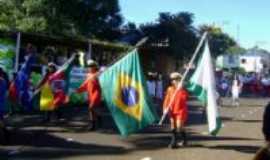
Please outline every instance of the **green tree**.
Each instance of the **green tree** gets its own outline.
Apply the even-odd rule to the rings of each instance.
[[[246,49],[241,47],[237,45],[235,46],[229,47],[226,52],[228,54],[241,54],[246,52]]]
[[[120,40],[121,42],[130,44],[131,45],[135,45],[138,41],[142,39],[144,35],[143,34],[139,28],[137,28],[136,24],[131,22],[129,22],[127,23],[121,27],[121,32],[122,36]]]
[[[195,28],[193,26],[193,14],[188,12],[181,12],[176,14],[164,13],[160,13],[158,18],[157,23],[150,23],[140,26],[140,28],[144,34],[150,38],[150,43],[162,43],[167,44],[170,51],[171,55],[177,58],[189,58],[192,54],[193,53],[197,43],[196,44],[197,40]]]
[[[236,46],[236,43],[234,39],[232,38],[227,34],[223,32],[221,28],[215,26],[207,25],[203,25],[199,27],[199,31],[201,34],[205,32],[206,30],[208,33],[208,39],[211,52],[214,57],[216,57],[219,55],[225,54],[227,50],[231,47]]]
[[[122,18],[120,14],[120,10],[118,0],[45,0],[0,0],[0,7],[1,11],[0,16],[0,29],[5,30],[17,30],[29,32],[40,32],[52,35],[79,36],[93,37],[101,39],[113,40],[118,38],[119,34],[119,27],[122,23]]]

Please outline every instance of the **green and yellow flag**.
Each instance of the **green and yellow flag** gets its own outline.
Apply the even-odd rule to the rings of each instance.
[[[108,107],[117,126],[122,136],[126,136],[139,130],[143,128],[157,120],[156,112],[152,109],[152,102],[148,94],[145,86],[146,86],[142,70],[141,69],[139,57],[137,50],[135,49],[120,60],[101,74],[99,78],[100,83],[102,90],[102,94]]]

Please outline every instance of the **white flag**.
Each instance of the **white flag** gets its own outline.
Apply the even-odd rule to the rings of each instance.
[[[201,101],[205,104],[207,105],[207,113],[208,123],[209,133],[213,135],[216,135],[221,127],[221,119],[219,115],[217,103],[216,81],[215,80],[214,71],[211,58],[208,42],[206,40],[204,51],[196,70],[192,76],[189,83],[188,90],[196,96]]]

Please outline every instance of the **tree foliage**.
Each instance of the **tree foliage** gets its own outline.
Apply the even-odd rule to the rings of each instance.
[[[131,22],[129,22],[121,27],[122,33],[120,41],[126,43],[133,45],[135,45],[139,40],[143,38],[144,35],[143,34],[139,28],[137,28],[136,24]]]
[[[162,43],[167,44],[170,50],[170,53],[174,56],[178,58],[184,58],[189,57],[193,53],[196,46],[197,39],[195,29],[192,24],[193,24],[193,14],[188,12],[181,12],[176,14],[164,13],[160,13],[156,23],[150,23],[140,26],[141,31],[147,36],[150,38],[150,43]]]
[[[116,40],[122,40],[134,44],[141,38],[145,36],[149,36],[149,43],[154,44],[160,44],[165,46],[169,49],[168,53],[177,58],[184,58],[188,59],[193,53],[198,41],[199,33],[203,33],[205,30],[209,32],[209,38],[210,48],[215,57],[216,56],[237,49],[232,47],[236,46],[236,42],[219,28],[214,26],[204,25],[200,27],[198,32],[193,25],[194,15],[188,12],[180,12],[176,14],[173,14],[166,12],[159,14],[159,18],[154,22],[144,24],[138,27],[132,23],[122,26],[122,18],[119,7],[118,0],[0,0],[0,30],[32,32],[33,33],[44,33],[48,35],[75,36],[79,37],[96,38],[102,40],[107,40],[111,41]]]
[[[199,30],[201,34],[205,32],[206,30],[208,33],[208,39],[211,52],[214,57],[216,57],[219,55],[225,54],[229,48],[236,46],[236,43],[234,39],[232,38],[227,34],[223,32],[221,28],[209,25],[203,25],[199,27]]]
[[[237,45],[235,46],[229,47],[226,52],[228,54],[242,54],[246,52],[246,49],[241,47]]]
[[[29,32],[40,32],[52,35],[60,35],[71,36],[76,35],[95,38],[111,40],[117,39],[119,35],[119,27],[122,23],[122,18],[120,14],[120,9],[118,4],[118,0],[45,0],[0,0],[0,7],[1,11],[0,16],[0,29],[5,30],[17,30]]]

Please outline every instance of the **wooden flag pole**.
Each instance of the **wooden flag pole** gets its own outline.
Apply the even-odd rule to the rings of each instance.
[[[144,44],[145,44],[148,39],[148,37],[145,37],[143,38],[139,41],[137,42],[135,46],[130,49],[131,51],[137,48],[138,48]],[[107,66],[109,66],[113,65],[115,63],[128,54],[122,54],[118,57],[112,62]],[[128,51],[124,53],[129,53],[129,51]]]
[[[61,68],[68,63],[72,63],[72,62],[75,58],[77,53],[73,54],[72,55],[58,70],[54,73],[57,74],[60,72],[61,72]],[[41,90],[42,87],[41,87],[37,89],[36,89],[33,94],[32,97],[36,96]]]
[[[21,33],[19,32],[17,33],[16,48],[16,55],[15,60],[14,71],[17,72],[18,72],[19,66],[19,56],[20,52],[21,38]]]
[[[137,43],[135,46],[135,48],[137,48],[141,46],[145,43],[146,43],[146,42],[148,39],[148,37],[145,37],[143,38],[138,42]]]
[[[159,124],[160,126],[163,122],[170,109],[174,99],[175,99],[176,94],[178,90],[182,88],[183,84],[184,81],[190,69],[194,62],[194,61],[198,54],[200,49],[203,44],[204,40],[206,39],[207,33],[208,32],[205,32],[202,37],[192,57],[189,63],[188,62],[188,66],[183,75],[180,82],[177,87],[177,88],[172,97],[170,101],[169,106],[167,106],[167,108],[163,114],[159,122]]]

